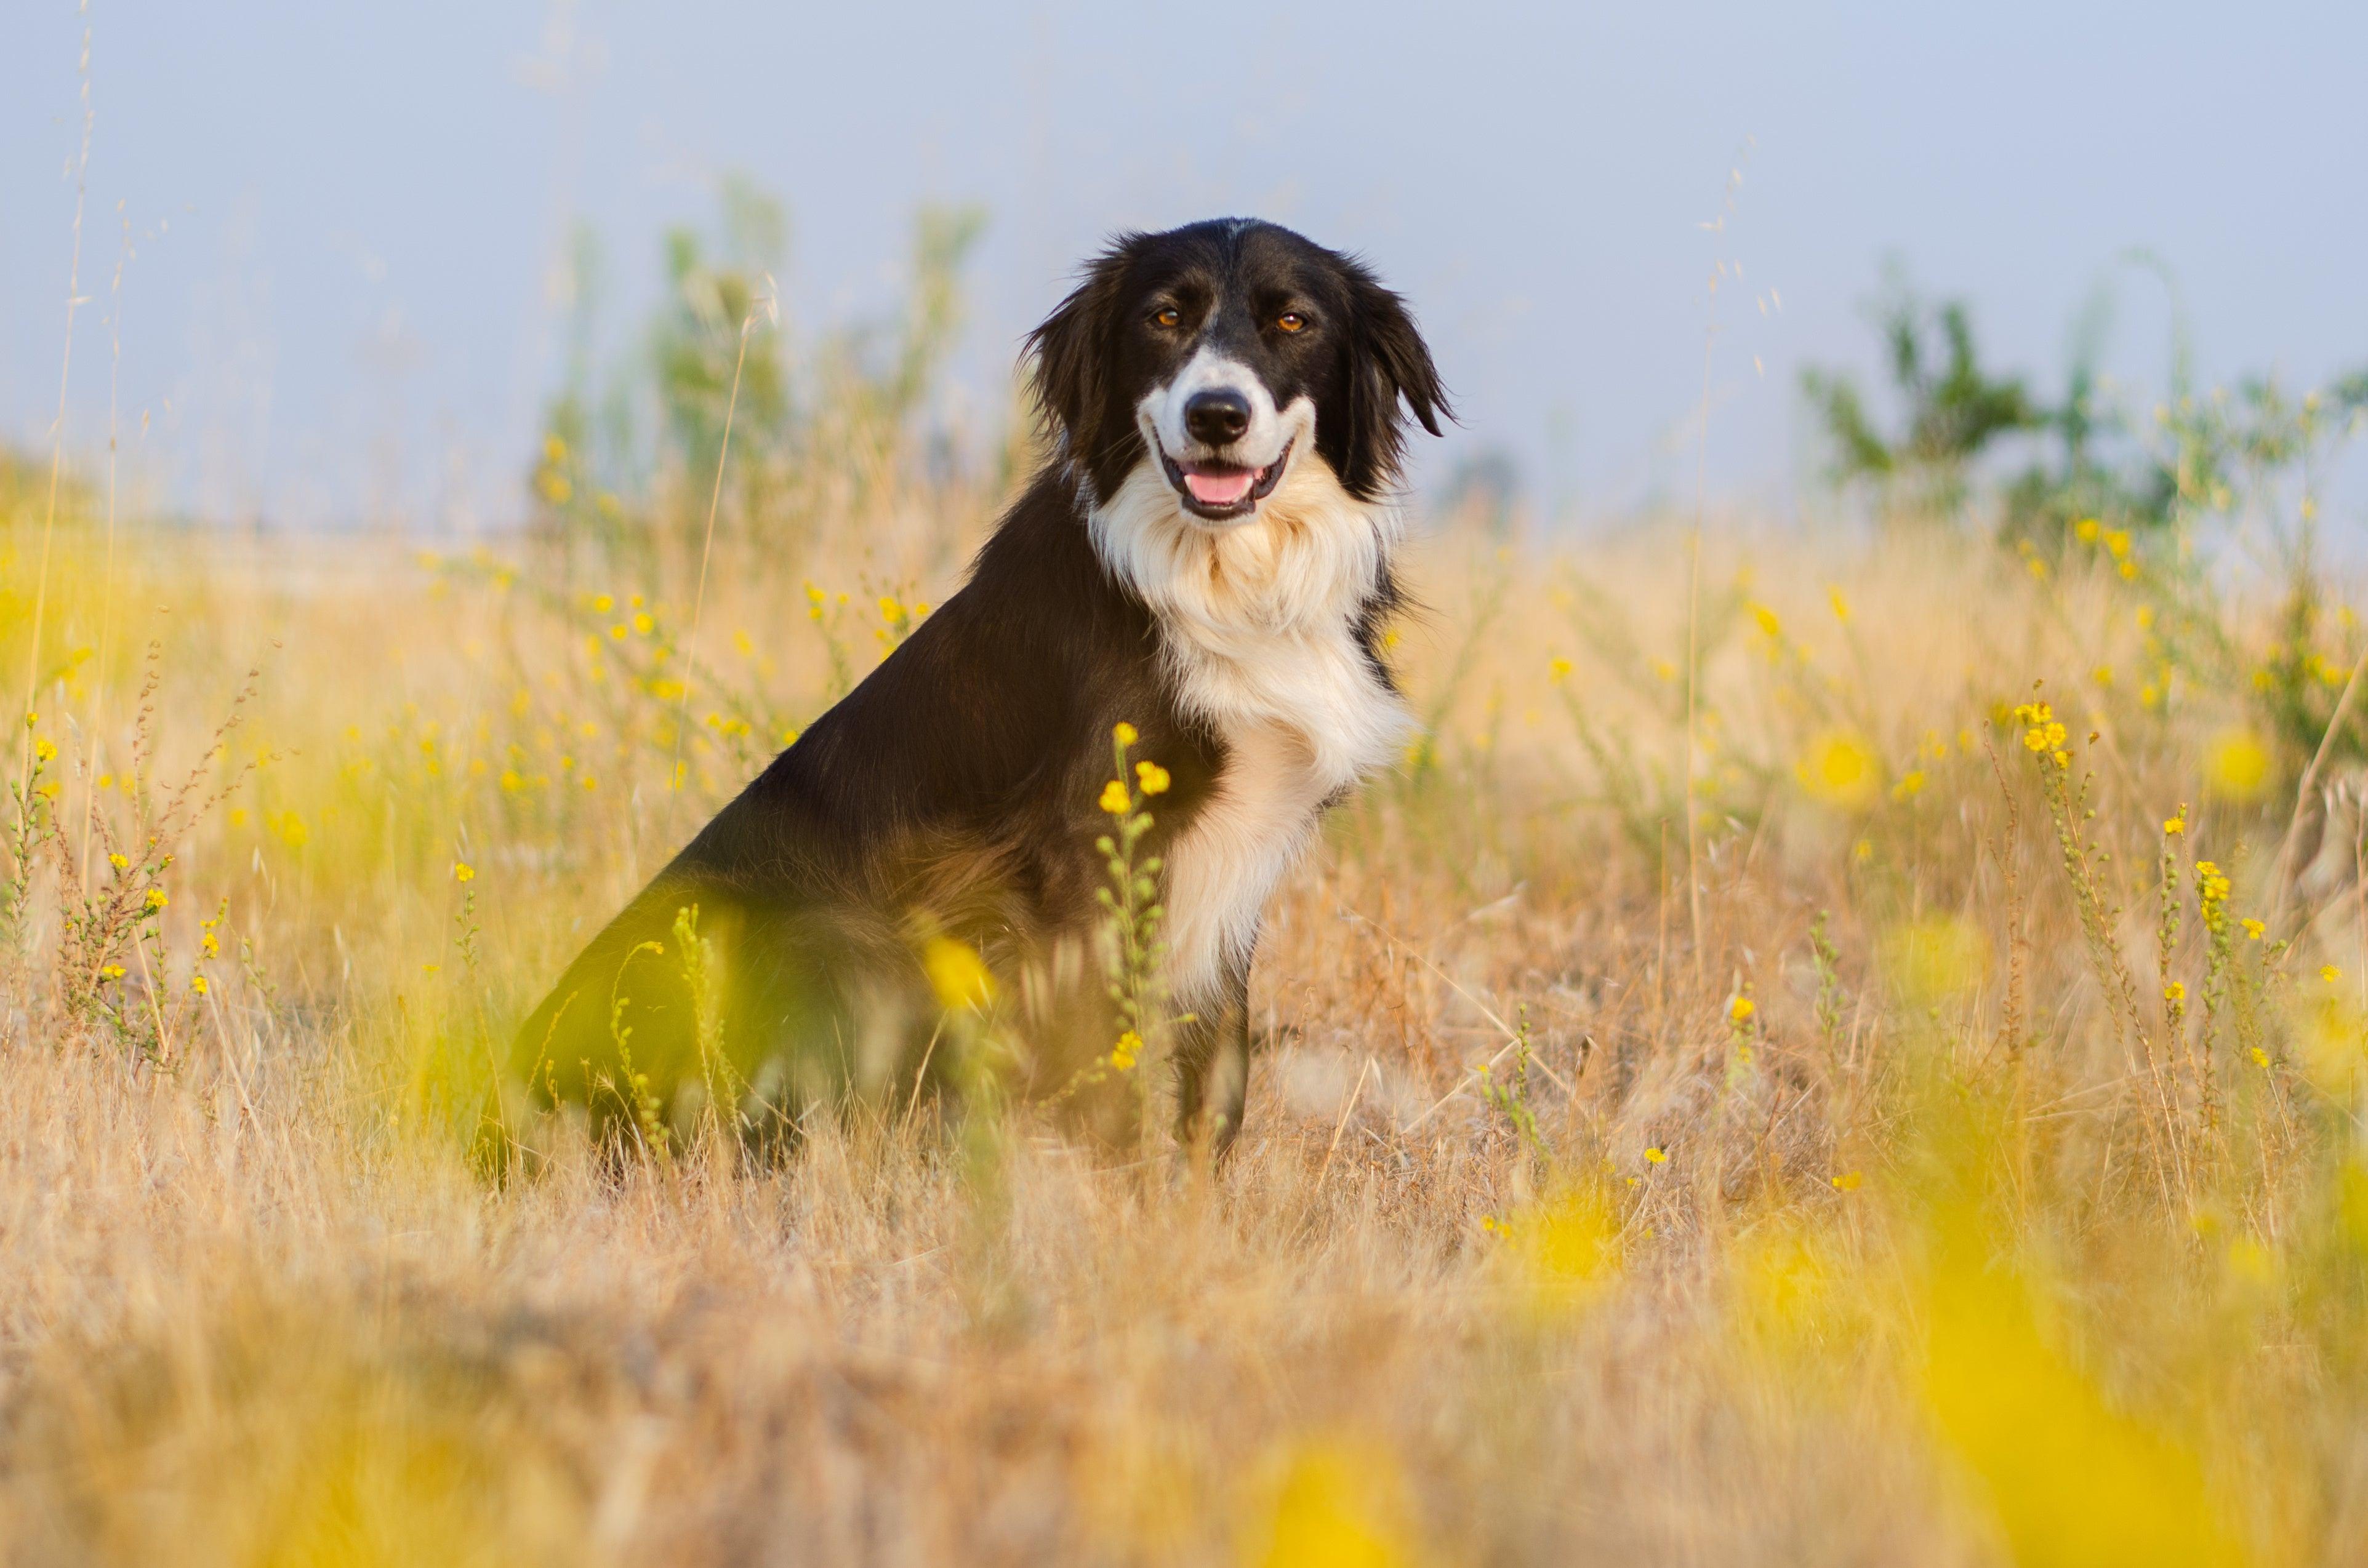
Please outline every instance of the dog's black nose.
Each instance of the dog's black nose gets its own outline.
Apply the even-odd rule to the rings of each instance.
[[[1248,428],[1252,410],[1247,396],[1233,390],[1213,390],[1197,392],[1188,400],[1185,409],[1185,423],[1188,432],[1197,440],[1213,446],[1225,445],[1242,437]]]

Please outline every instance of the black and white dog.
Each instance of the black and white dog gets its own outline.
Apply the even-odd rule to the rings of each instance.
[[[1095,847],[1116,724],[1136,727],[1139,756],[1169,772],[1144,851],[1161,857],[1167,991],[1174,1009],[1180,1131],[1224,1148],[1240,1129],[1248,1071],[1247,986],[1264,905],[1330,804],[1398,754],[1410,726],[1378,641],[1399,596],[1392,570],[1404,410],[1434,436],[1449,408],[1429,352],[1401,300],[1358,262],[1261,221],[1224,220],[1116,240],[1029,341],[1053,451],[977,556],[969,582],[715,817],[577,960],[521,1031],[519,1067],[543,1092],[643,1110],[715,1076],[705,1057],[728,1057],[732,1095],[782,1114],[835,1090],[913,1083],[933,1032],[916,933],[968,941],[1033,1009],[1039,1084],[1074,1075],[1056,1037],[1110,1045],[1091,952],[1105,871]],[[719,962],[720,1039],[695,1021],[691,976],[670,952],[678,912],[691,905]],[[613,1070],[640,1075],[630,1104]]]

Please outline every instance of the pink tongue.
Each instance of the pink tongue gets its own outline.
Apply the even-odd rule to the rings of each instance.
[[[1236,504],[1249,493],[1256,476],[1253,472],[1245,471],[1224,475],[1188,473],[1184,476],[1187,486],[1194,499],[1204,505],[1227,506]]]

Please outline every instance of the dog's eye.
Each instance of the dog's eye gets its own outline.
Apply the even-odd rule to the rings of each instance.
[[[1296,312],[1285,312],[1278,317],[1275,324],[1279,329],[1287,334],[1295,334],[1303,330],[1307,325],[1307,321],[1304,314]]]
[[[1152,324],[1164,329],[1173,329],[1180,324],[1180,312],[1173,306],[1162,308],[1155,312],[1151,318]]]

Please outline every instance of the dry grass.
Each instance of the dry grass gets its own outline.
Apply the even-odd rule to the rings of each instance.
[[[1098,1157],[1018,1111],[957,1125],[892,1104],[817,1124],[795,1159],[751,1171],[704,1147],[672,1166],[604,1162],[564,1119],[530,1131],[548,1165],[495,1187],[467,1162],[488,1050],[575,942],[803,718],[895,633],[874,601],[941,596],[989,498],[891,486],[794,543],[729,534],[698,639],[686,793],[668,800],[689,558],[640,585],[542,548],[426,565],[382,544],[129,535],[114,574],[71,517],[51,582],[39,722],[58,833],[24,892],[0,1114],[0,1543],[12,1562],[2328,1562],[2367,1555],[2368,1175],[2355,1146],[2362,961],[2353,881],[2318,879],[2263,942],[2237,936],[2206,1033],[2210,962],[2191,858],[2231,869],[2234,915],[2271,917],[2295,762],[2245,770],[2253,693],[2182,668],[2167,699],[2141,697],[2175,604],[2247,649],[2271,639],[2267,609],[2075,547],[2046,574],[1939,535],[1818,557],[1794,540],[1722,534],[1705,546],[1697,834],[1688,886],[1683,539],[1666,529],[1567,552],[1500,551],[1445,529],[1412,574],[1430,608],[1398,650],[1431,740],[1349,808],[1275,908],[1253,1002],[1264,1034],[1246,1142],[1221,1173]],[[2027,727],[2004,713],[2041,677],[2067,722],[2070,772],[2093,777],[2104,930],[2138,980],[2135,1015],[2085,944]],[[141,808],[200,763],[252,666],[261,673],[178,840],[143,854]],[[2167,967],[2192,997],[2175,1028],[2157,995],[2156,857],[2180,802],[2182,921]],[[64,915],[128,885],[119,980],[68,971]],[[4,586],[18,607],[34,594],[39,524],[19,508]],[[129,790],[147,642],[154,639],[155,742]]]

